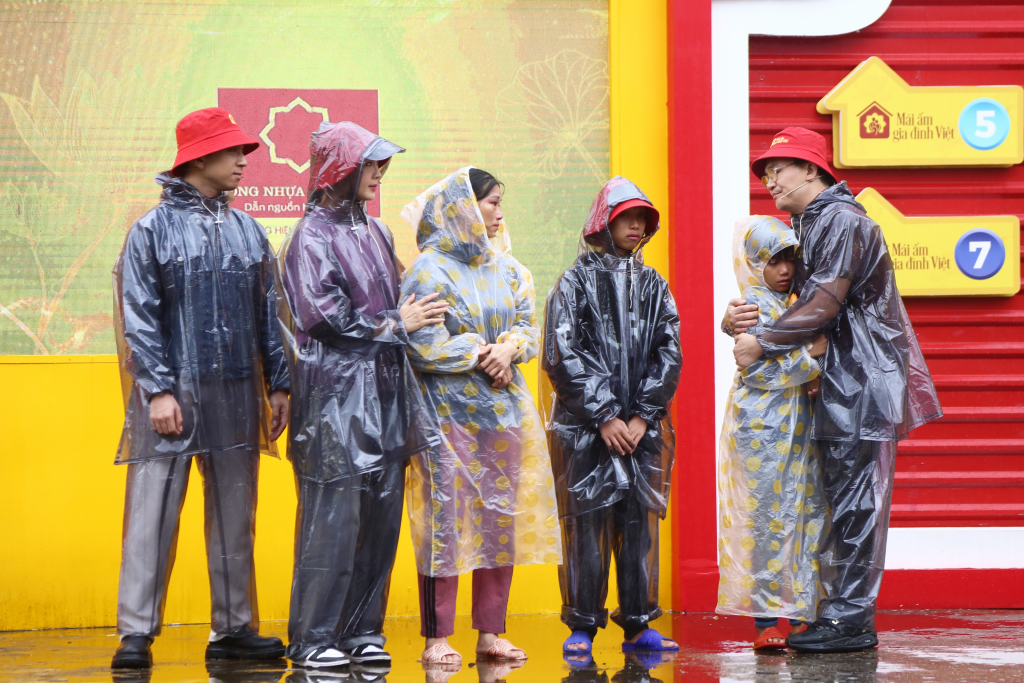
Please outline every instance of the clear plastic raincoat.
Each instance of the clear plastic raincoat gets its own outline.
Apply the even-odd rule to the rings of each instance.
[[[294,390],[289,431],[289,455],[298,477],[324,483],[380,469],[388,462],[399,462],[439,441],[405,352],[408,337],[399,310],[398,288],[400,265],[395,253],[393,235],[384,223],[366,216],[361,202],[350,196],[331,208],[317,205],[324,192],[358,170],[366,160],[383,161],[405,150],[353,124],[324,124],[311,140],[310,201],[305,214],[279,250],[278,262],[283,298],[279,310]],[[358,173],[352,184],[352,193],[358,192]]]
[[[640,630],[662,613],[658,604],[658,520],[666,515],[674,453],[674,435],[670,419],[670,404],[679,383],[682,363],[679,316],[667,281],[642,261],[642,242],[632,254],[621,255],[610,237],[609,216],[620,203],[639,201],[649,205],[645,241],[659,229],[658,214],[638,186],[617,176],[605,184],[594,201],[582,232],[578,259],[558,280],[548,295],[542,368],[554,391],[547,428],[566,549],[566,563],[559,569],[563,600],[562,620],[574,630],[595,630],[608,622],[605,602],[609,559],[613,551],[617,555],[619,608],[611,618],[628,632]],[[613,455],[603,441],[598,427],[616,416],[627,422],[635,415],[647,420],[648,429],[633,453],[623,456]]]
[[[816,412],[811,437],[830,440],[856,438],[879,441],[896,441],[907,437],[909,431],[941,416],[941,410],[931,377],[896,286],[892,262],[879,226],[870,219],[843,181],[819,194],[799,216],[793,216],[793,226],[803,247],[803,258],[798,262],[793,286],[800,296],[779,319],[756,333],[766,355],[775,356],[795,350],[824,332],[829,339],[819,397],[820,410]]]
[[[294,391],[289,437],[289,454],[296,474],[299,503],[289,629],[289,658],[300,659],[318,647],[335,647],[347,651],[361,645],[384,646],[382,627],[400,531],[406,459],[440,442],[405,352],[408,337],[399,310],[399,264],[391,231],[381,222],[367,216],[358,195],[366,161],[377,161],[385,173],[392,156],[405,150],[351,122],[325,123],[311,136],[309,200],[304,217],[294,228],[279,252],[277,269],[283,295],[279,311]]]
[[[402,216],[416,231],[420,255],[404,275],[401,298],[439,293],[450,304],[444,325],[427,326],[410,335],[409,356],[420,374],[423,393],[442,430],[443,444],[414,459],[408,478],[408,508],[419,573],[426,576],[452,576],[476,569],[523,564],[561,563],[562,556],[551,467],[539,416],[519,366],[537,355],[540,340],[532,275],[512,255],[508,228],[502,223],[494,239],[489,239],[470,183],[468,166],[437,183],[403,209]],[[492,377],[477,369],[481,346],[509,341],[520,349],[512,364],[513,381],[503,389],[492,388]]]
[[[257,450],[276,455],[276,445],[267,439],[271,431],[268,392],[289,389],[289,379],[275,313],[276,299],[273,276],[273,254],[264,230],[253,218],[230,207],[225,194],[210,199],[182,179],[165,172],[155,179],[163,188],[160,203],[131,227],[113,272],[117,345],[126,413],[116,460],[117,464],[234,449]],[[163,392],[172,392],[182,411],[183,427],[181,435],[159,435],[149,419],[149,399]]]
[[[816,445],[810,438],[812,404],[803,385],[821,374],[816,360],[803,348],[775,357],[764,357],[748,368],[737,372],[730,393],[720,439],[717,468],[720,585],[716,612],[767,618],[815,620],[819,587],[819,551],[827,529],[827,513]],[[760,324],[775,321],[786,311],[788,293],[773,291],[764,280],[764,269],[771,258],[787,248],[799,246],[794,232],[779,220],[768,216],[753,216],[737,222],[733,244],[734,267],[743,299],[759,306]]]
[[[766,356],[773,357],[791,353],[821,334],[828,336],[828,350],[819,361],[823,368],[810,436],[818,441],[825,495],[831,511],[832,527],[821,556],[821,579],[826,595],[819,604],[819,617],[863,625],[873,624],[876,600],[882,579],[897,441],[907,437],[910,430],[942,416],[934,385],[896,285],[893,265],[881,230],[855,199],[843,181],[821,192],[792,222],[802,246],[802,258],[797,261],[793,287],[800,297],[773,323],[755,331]]]
[[[617,176],[606,184],[592,206],[581,237],[578,259],[557,281],[548,297],[543,368],[555,391],[548,426],[552,459],[557,477],[562,517],[570,517],[615,504],[630,491],[662,516],[666,514],[674,452],[674,437],[668,408],[679,382],[682,360],[679,342],[679,317],[667,282],[654,269],[644,266],[640,247],[630,256],[619,256],[607,228],[609,214],[619,203],[646,196],[631,182]],[[597,428],[615,416],[627,421],[636,414],[648,421],[650,431],[630,457],[612,457]],[[647,226],[648,240],[658,229],[658,224]]]

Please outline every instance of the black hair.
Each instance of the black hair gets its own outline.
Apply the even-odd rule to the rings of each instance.
[[[500,187],[503,193],[505,188],[504,184],[491,174],[478,168],[471,168],[469,172],[470,183],[477,202],[481,201],[489,195],[495,187]]]
[[[794,261],[797,257],[797,247],[794,245],[785,248],[777,252],[770,257],[769,260],[776,258],[782,258],[788,261]]]

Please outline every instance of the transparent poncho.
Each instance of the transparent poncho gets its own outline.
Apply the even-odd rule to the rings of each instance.
[[[283,294],[279,312],[294,387],[289,432],[289,455],[298,477],[323,483],[381,469],[387,462],[401,461],[438,441],[404,350],[409,339],[399,312],[399,266],[392,233],[383,222],[367,217],[363,203],[358,200],[359,175],[366,160],[385,162],[404,149],[352,123],[323,124],[311,140],[310,202],[305,214],[286,239],[278,254],[278,272]],[[335,188],[352,174],[351,195],[330,206],[317,204],[329,188]]]
[[[820,552],[829,525],[817,449],[810,437],[813,400],[807,396],[805,384],[820,375],[819,365],[805,347],[772,357],[764,357],[736,374],[730,391],[719,444],[717,471],[719,584],[717,613],[769,618],[815,620],[819,592]],[[759,306],[759,326],[777,320],[786,310],[789,293],[773,291],[765,281],[764,270],[770,259],[787,248],[800,248],[794,232],[780,220],[765,216],[754,216],[737,221],[733,243],[733,262],[742,298]]]
[[[477,569],[522,564],[560,563],[562,558],[554,484],[541,421],[519,366],[537,355],[540,341],[532,274],[512,256],[508,229],[503,223],[494,239],[488,237],[469,179],[469,166],[437,183],[403,209],[402,216],[415,229],[421,254],[404,274],[401,295],[403,301],[413,294],[420,298],[437,292],[449,305],[444,324],[425,327],[409,335],[408,355],[419,372],[423,395],[442,432],[442,444],[413,459],[407,480],[407,504],[419,574],[446,577]],[[481,346],[508,341],[520,349],[512,364],[513,380],[506,388],[494,389],[492,377],[477,368]]]
[[[649,201],[636,184],[618,176],[607,182],[595,199],[581,234],[578,260],[557,280],[547,299],[542,383],[553,388],[547,428],[563,517],[574,516],[614,504],[628,494],[638,496],[644,504],[665,517],[674,459],[674,436],[670,416],[670,402],[679,383],[682,361],[678,312],[667,281],[652,268],[643,265],[642,244],[631,254],[620,254],[614,245],[607,225],[610,214],[618,204],[632,200]],[[648,421],[648,432],[632,455],[613,457],[600,435],[599,426],[616,416],[627,422],[635,414]],[[645,239],[649,239],[659,228],[656,212],[648,222]]]
[[[225,192],[211,199],[181,178],[164,172],[155,179],[163,188],[159,205],[144,215],[130,229],[113,271],[116,336],[126,416],[115,462],[123,463],[234,449],[256,450],[276,455],[276,446],[271,440],[269,392],[289,389],[289,379],[277,320],[272,251],[263,228],[252,217],[229,206]],[[150,423],[149,402],[154,395],[171,392],[182,410],[183,427],[180,435],[160,435]]]

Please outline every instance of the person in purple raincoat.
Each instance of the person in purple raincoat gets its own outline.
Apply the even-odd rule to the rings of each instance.
[[[294,466],[299,502],[287,657],[301,667],[335,667],[354,663],[390,664],[382,630],[390,578],[400,531],[406,460],[440,441],[405,352],[410,332],[443,320],[447,304],[429,296],[399,304],[399,264],[391,231],[381,221],[367,217],[365,203],[373,199],[392,156],[405,150],[353,123],[323,124],[312,137],[307,211],[278,253],[278,274],[283,295],[279,311],[295,403],[289,428],[289,456]]]

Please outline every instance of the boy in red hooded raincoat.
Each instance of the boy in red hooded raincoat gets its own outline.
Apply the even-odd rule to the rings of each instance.
[[[620,608],[610,616],[625,632],[624,650],[675,650],[679,647],[648,626],[661,612],[658,602],[658,523],[666,514],[675,442],[668,407],[678,385],[682,363],[679,317],[668,284],[654,269],[643,265],[641,248],[659,228],[659,214],[637,185],[617,176],[606,183],[594,201],[581,236],[578,259],[553,286],[547,301],[543,365],[555,393],[547,431],[562,527],[565,561],[558,572],[563,596],[562,620],[573,632],[563,647],[566,654],[586,658],[597,630],[607,624],[606,598],[610,555],[616,554]]]

